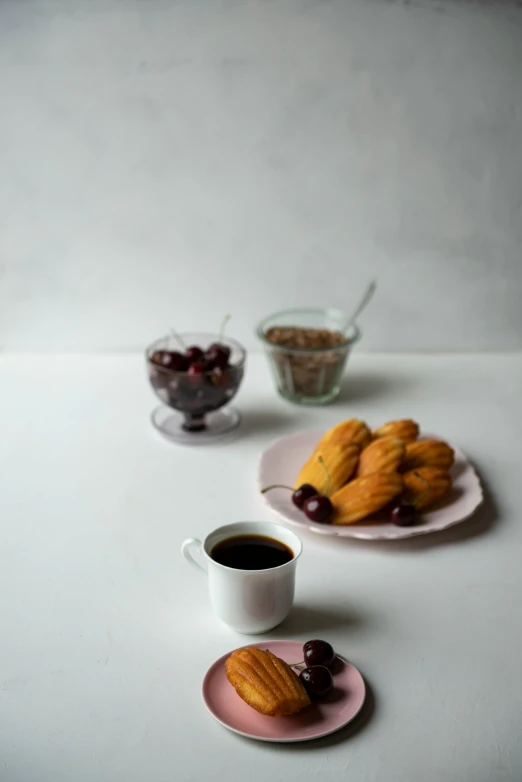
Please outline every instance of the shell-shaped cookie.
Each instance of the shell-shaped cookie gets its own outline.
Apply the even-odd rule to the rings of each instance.
[[[398,471],[405,454],[406,447],[403,441],[395,437],[388,436],[376,439],[361,452],[356,472],[357,477],[362,477],[374,473],[392,473]]]
[[[452,484],[452,480],[448,471],[440,467],[424,466],[407,472],[403,474],[404,484],[403,498],[407,501],[413,503],[419,511],[426,508],[445,495],[450,489]]]
[[[321,493],[326,493],[327,483],[329,486],[327,494],[331,495],[347,482],[354,472],[359,458],[360,450],[356,444],[348,441],[335,441],[327,444],[317,449],[308,460],[301,470],[295,483],[295,489],[306,483],[311,485]],[[319,456],[323,459],[324,467],[320,460]],[[326,475],[329,474],[329,482]]]
[[[277,657],[267,650],[262,650],[255,647],[247,647],[233,652],[225,662],[226,676],[240,697],[254,709],[267,716],[281,716],[295,714],[310,704],[310,699],[302,683],[286,662]]]
[[[369,475],[355,479],[339,490],[330,498],[334,509],[332,523],[338,525],[347,525],[361,520],[383,508],[403,490],[403,477],[397,473],[374,473]]]
[[[419,440],[406,445],[406,451],[402,466],[404,472],[423,466],[432,466],[449,469],[453,463],[454,459],[454,451],[448,444],[442,441],[434,440]]]
[[[419,434],[419,425],[414,421],[410,419],[391,420],[373,431],[373,437],[376,438],[387,436],[393,436],[397,437],[406,443],[408,443],[416,440]]]
[[[364,449],[371,441],[371,431],[363,420],[355,419],[349,419],[339,423],[326,432],[317,447],[324,447],[327,443],[335,441],[350,441],[355,443]]]

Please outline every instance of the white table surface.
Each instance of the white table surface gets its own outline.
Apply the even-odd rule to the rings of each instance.
[[[220,780],[399,782],[483,782],[522,779],[521,711],[522,487],[522,364],[520,354],[489,356],[353,356],[342,401],[327,408],[303,409],[277,399],[263,357],[251,355],[245,383],[236,401],[245,418],[235,443],[204,448],[184,448],[164,442],[148,422],[155,400],[145,378],[142,358],[136,355],[48,357],[5,355],[0,358],[0,515],[2,535],[0,550],[0,779],[5,782],[153,782]],[[294,614],[269,635],[273,638],[325,637],[363,671],[371,691],[367,707],[352,728],[323,740],[299,745],[270,745],[239,738],[214,722],[203,706],[199,688],[205,671],[217,656],[249,641],[216,622],[209,610],[205,581],[179,555],[181,540],[235,519],[274,519],[254,487],[258,454],[273,438],[301,427],[327,426],[354,414],[375,423],[408,415],[462,447],[484,477],[488,500],[472,521],[439,536],[392,544],[369,544],[304,534]]]

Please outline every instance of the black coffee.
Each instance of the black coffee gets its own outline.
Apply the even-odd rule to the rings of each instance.
[[[294,558],[294,554],[285,544],[272,538],[259,535],[242,535],[228,538],[216,544],[212,549],[210,554],[213,560],[220,564],[230,568],[248,570],[261,570],[273,568],[286,564]]]

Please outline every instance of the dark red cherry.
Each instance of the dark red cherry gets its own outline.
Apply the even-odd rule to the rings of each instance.
[[[220,386],[225,385],[226,373],[222,367],[216,366],[212,367],[207,364],[207,367],[212,371],[210,377],[210,382],[215,386]]]
[[[212,343],[205,352],[205,359],[208,364],[213,367],[225,368],[227,367],[230,355],[230,348],[222,343]]]
[[[196,346],[191,346],[186,350],[185,355],[189,363],[198,362],[204,359],[204,352],[200,347]]]
[[[206,364],[202,361],[197,361],[190,364],[187,372],[188,376],[195,377],[203,376],[207,372],[207,368]]]
[[[331,644],[323,640],[315,639],[306,642],[303,647],[304,661],[307,666],[325,666],[329,668],[334,662],[336,658],[335,652]]]
[[[312,521],[319,523],[327,523],[330,521],[333,514],[333,507],[330,501],[326,496],[317,495],[309,498],[304,502],[303,509],[306,516]]]
[[[151,361],[156,364],[160,366],[168,367],[170,360],[171,352],[164,350],[158,350],[154,351],[151,357]]]
[[[176,371],[185,372],[188,368],[188,364],[187,360],[183,354],[179,352],[171,352],[171,358],[170,369]]]
[[[398,526],[402,526],[405,527],[413,525],[416,520],[416,508],[413,504],[403,500],[399,500],[396,504],[393,505],[390,511],[390,518],[391,522]]]
[[[178,352],[174,351],[159,350],[154,352],[151,358],[152,362],[167,369],[175,371],[185,371],[188,367],[188,362],[184,355]]]
[[[309,484],[303,484],[295,490],[288,486],[280,484],[274,484],[261,490],[262,495],[263,494],[276,488],[286,489],[292,493],[292,500],[298,509],[303,509],[305,502],[309,499],[318,496],[317,490]]]
[[[314,487],[309,484],[303,484],[294,491],[292,495],[292,501],[299,509],[303,509],[304,504],[306,500],[312,497],[317,496],[318,492]]]
[[[232,389],[236,381],[234,372],[232,367],[228,366],[227,368],[216,367],[210,368],[208,377],[211,385],[224,391]]]
[[[327,696],[333,690],[333,678],[328,668],[322,665],[317,665],[312,667],[308,667],[302,670],[299,675],[301,681],[310,697],[313,699],[321,699]]]

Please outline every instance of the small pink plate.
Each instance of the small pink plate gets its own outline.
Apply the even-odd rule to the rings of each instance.
[[[203,681],[202,693],[205,704],[214,718],[228,729],[243,736],[262,741],[281,742],[307,741],[334,733],[352,721],[360,711],[365,699],[365,686],[362,674],[347,660],[339,654],[333,672],[335,689],[325,701],[313,704],[295,715],[284,717],[268,717],[257,712],[239,697],[226,677],[225,662],[232,652],[228,652],[211,665]],[[299,662],[303,656],[302,641],[267,640],[263,642],[248,645],[268,650],[287,662]]]
[[[290,490],[275,489],[263,495],[269,507],[290,524],[328,536],[349,537],[370,540],[392,540],[427,534],[448,528],[470,517],[483,501],[483,492],[477,474],[460,449],[451,444],[455,454],[455,460],[450,472],[453,479],[452,488],[448,496],[442,499],[440,504],[423,513],[418,523],[410,527],[397,526],[386,520],[370,518],[355,524],[340,526],[312,522],[292,503]],[[271,444],[261,455],[258,473],[258,489],[277,484],[293,486],[303,464],[314,449],[323,433],[313,430],[302,430],[293,434],[282,437]],[[442,439],[434,435],[426,435],[418,439]]]

